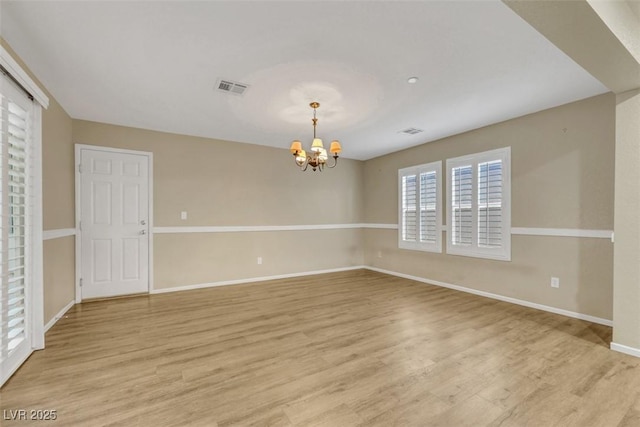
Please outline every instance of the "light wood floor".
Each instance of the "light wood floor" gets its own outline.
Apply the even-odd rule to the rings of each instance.
[[[125,426],[412,426],[640,426],[640,359],[609,351],[611,329],[603,326],[368,271],[349,272],[77,305],[47,333],[47,350],[36,352],[1,390],[1,409],[56,409],[57,421],[32,423],[39,425],[88,426],[118,425]],[[2,420],[2,426],[25,425],[30,423]]]

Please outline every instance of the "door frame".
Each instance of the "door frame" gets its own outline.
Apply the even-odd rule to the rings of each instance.
[[[153,265],[153,238],[154,234],[153,229],[153,194],[153,153],[151,152],[123,149],[93,145],[81,144],[75,143],[75,150],[75,228],[75,303],[82,303],[82,295],[80,283],[82,262],[82,230],[80,229],[81,211],[81,175],[80,171],[81,157],[81,153],[83,149],[112,153],[131,154],[144,156],[148,158],[148,209],[149,215],[148,224],[149,233],[148,238],[149,242],[148,255],[148,293],[151,294],[154,288]]]

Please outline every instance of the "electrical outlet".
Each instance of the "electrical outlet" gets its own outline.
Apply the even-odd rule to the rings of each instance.
[[[187,218],[187,211],[182,211],[180,215],[181,220],[186,220]]]
[[[262,265],[263,260],[262,257],[257,257],[257,263],[258,265]]]
[[[560,281],[558,277],[551,277],[551,282],[550,284],[552,288],[559,288],[560,286]]]

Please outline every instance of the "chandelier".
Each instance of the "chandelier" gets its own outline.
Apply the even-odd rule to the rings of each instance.
[[[325,165],[330,168],[334,168],[337,164],[338,155],[341,151],[341,146],[338,140],[332,141],[329,150],[333,158],[333,165],[327,165],[328,156],[321,139],[316,137],[316,128],[317,124],[316,111],[320,104],[317,102],[311,102],[309,107],[313,108],[313,140],[309,154],[303,149],[300,140],[294,140],[291,145],[290,150],[294,157],[296,165],[303,171],[306,171],[310,165],[313,171],[317,170],[322,171]]]

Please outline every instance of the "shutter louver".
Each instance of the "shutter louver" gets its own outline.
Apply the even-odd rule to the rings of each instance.
[[[27,196],[28,185],[27,180],[28,112],[4,96],[1,100],[1,123],[2,129],[0,140],[2,147],[0,165],[1,212],[2,216],[1,226],[2,238],[0,245],[1,258],[0,265],[1,312],[2,316],[0,323],[0,360],[6,360],[17,346],[26,339],[26,260]]]
[[[436,171],[420,173],[420,242],[436,243],[437,234],[437,215],[436,211],[437,195],[437,188]]]
[[[454,245],[468,246],[472,244],[473,214],[472,206],[473,194],[473,186],[472,167],[470,166],[464,166],[452,168],[451,176],[452,182],[451,230],[452,234],[451,240]]]
[[[417,186],[416,175],[402,176],[402,225],[402,239],[405,241],[415,242],[417,239],[416,201],[417,203]]]
[[[480,163],[478,166],[478,246],[489,248],[498,248],[502,246],[502,162],[500,160],[490,162]]]

